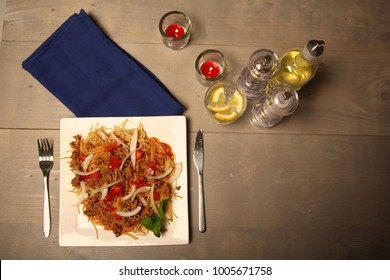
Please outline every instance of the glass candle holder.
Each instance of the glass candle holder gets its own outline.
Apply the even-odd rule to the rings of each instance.
[[[159,30],[161,34],[163,42],[168,48],[175,50],[179,50],[183,48],[188,44],[190,37],[190,33],[192,25],[190,18],[183,13],[179,11],[171,11],[162,16],[159,23]]]
[[[215,83],[221,81],[224,77],[227,67],[227,61],[224,55],[220,51],[212,49],[208,49],[200,53],[197,58],[195,62],[195,67],[197,80],[203,85],[210,86]]]
[[[221,81],[214,84],[207,90],[204,101],[206,110],[210,118],[218,124],[225,125],[230,124],[238,120],[244,113],[246,109],[247,105],[247,100],[246,96],[237,86],[234,82],[228,81]]]

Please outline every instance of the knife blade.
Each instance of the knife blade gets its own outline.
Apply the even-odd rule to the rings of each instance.
[[[203,233],[204,232],[206,231],[205,208],[204,198],[203,177],[204,154],[204,150],[203,131],[204,130],[200,129],[199,130],[196,137],[195,146],[193,156],[198,175],[198,182],[199,204],[199,231]]]

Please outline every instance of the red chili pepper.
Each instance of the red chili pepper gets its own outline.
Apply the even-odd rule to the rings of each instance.
[[[145,182],[145,178],[143,177],[139,177],[137,180],[130,182],[130,185],[135,185],[137,189],[145,186],[146,186],[150,185]]]
[[[84,179],[89,179],[100,178],[101,177],[101,173],[98,171],[97,171],[93,173],[88,175],[84,175],[80,176],[82,177],[82,179],[86,180]]]
[[[138,160],[142,158],[143,157],[143,153],[144,153],[142,149],[137,149],[136,152],[136,159]]]
[[[153,199],[156,201],[158,201],[160,197],[159,193],[156,191],[154,191],[153,194]]]
[[[148,174],[153,176],[155,173],[157,169],[157,165],[156,162],[149,162],[148,165],[148,171],[147,169]]]
[[[108,194],[107,194],[104,199],[104,202],[111,202],[114,198],[112,195]]]
[[[112,214],[114,215],[115,219],[120,220],[122,217],[116,213]]]
[[[118,183],[118,184],[114,186],[112,190],[109,192],[114,196],[123,196],[122,183]]]
[[[114,156],[110,156],[109,160],[108,167],[111,171],[113,171],[121,165],[122,161],[120,158]]]
[[[114,141],[114,143],[105,147],[105,150],[108,152],[110,152],[117,148],[121,145],[119,141]]]
[[[110,202],[117,196],[123,196],[122,183],[118,183],[118,184],[114,186],[106,196],[104,199],[104,202]]]
[[[81,154],[77,157],[81,160],[84,161],[85,160],[87,156],[86,156],[82,154]]]
[[[111,206],[107,206],[106,209],[106,210],[111,211],[113,211],[117,209]]]

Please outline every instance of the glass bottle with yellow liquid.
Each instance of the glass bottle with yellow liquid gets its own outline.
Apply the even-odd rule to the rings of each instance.
[[[325,42],[321,40],[310,40],[303,49],[293,49],[288,51],[281,57],[280,62],[280,67],[274,78],[269,81],[268,87],[278,84],[285,84],[290,86],[297,90],[306,84],[316,74],[318,65],[317,58],[323,53],[324,49]]]

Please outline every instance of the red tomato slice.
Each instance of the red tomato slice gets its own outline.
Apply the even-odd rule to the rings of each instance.
[[[105,150],[108,152],[110,152],[115,149],[119,147],[121,145],[119,141],[114,141],[114,143],[110,145],[106,146]]]
[[[120,158],[114,156],[110,156],[109,160],[108,167],[111,171],[113,171],[121,165],[122,161]]]
[[[91,174],[87,175],[80,176],[83,177],[81,178],[85,180],[86,179],[90,179],[99,178],[101,177],[101,173],[98,171],[95,172]]]

